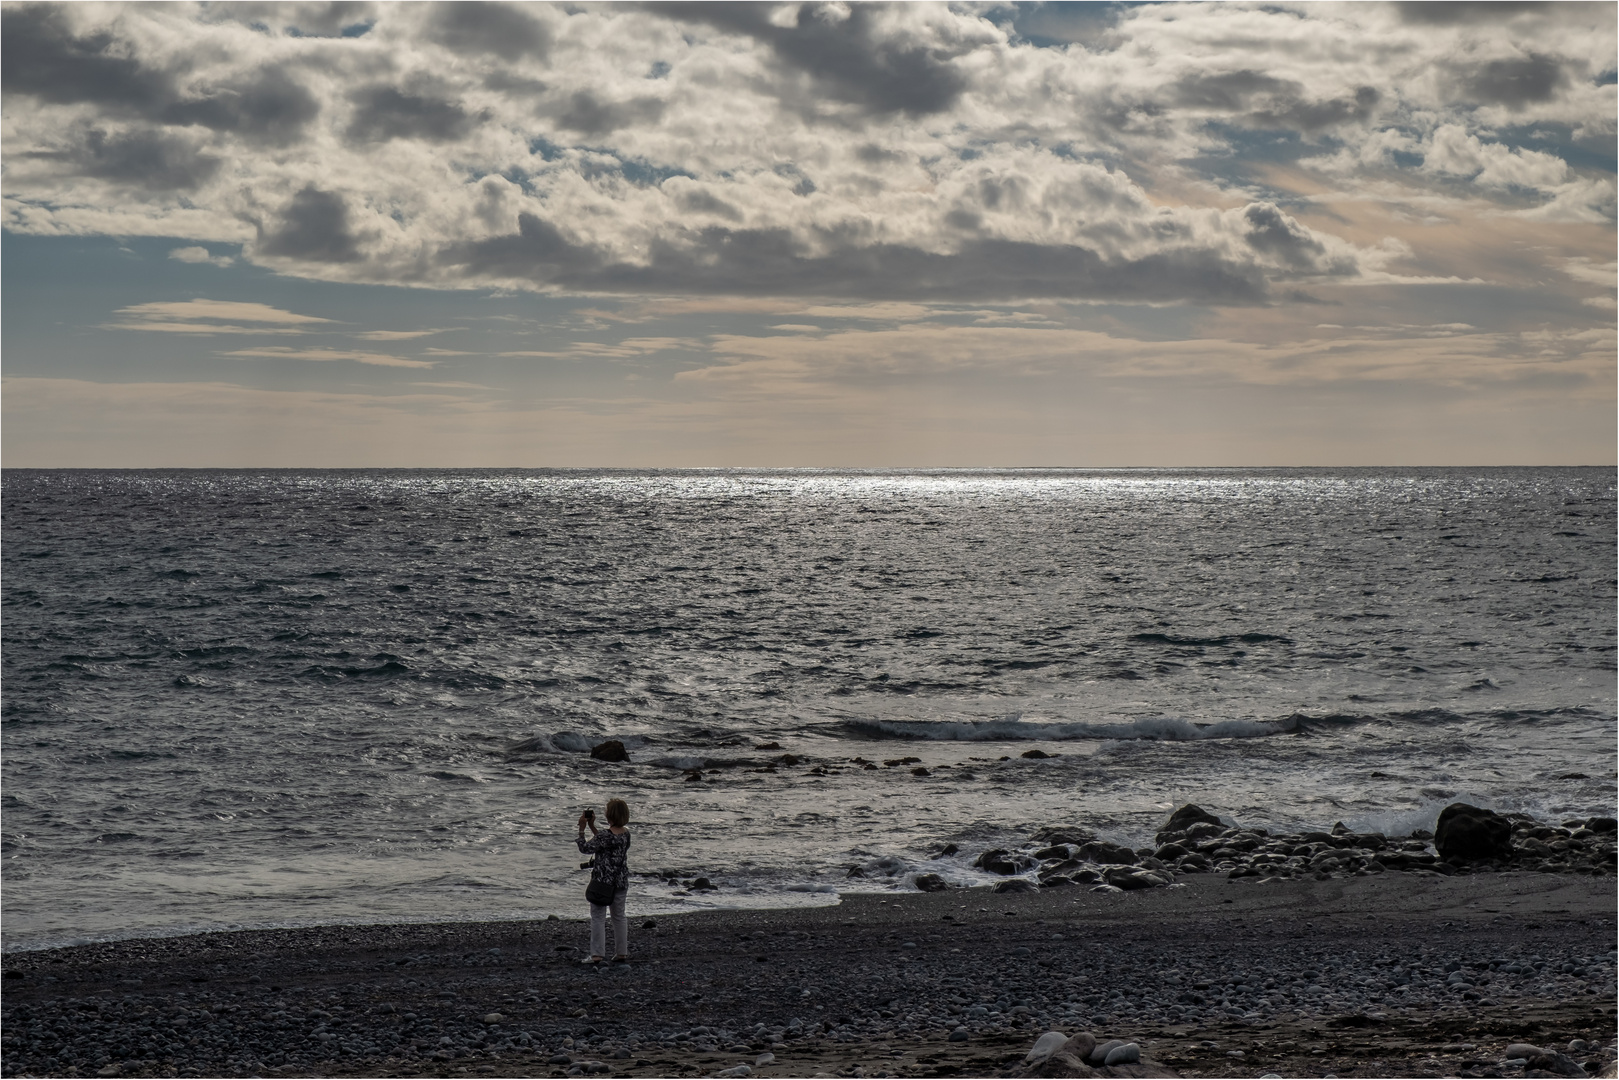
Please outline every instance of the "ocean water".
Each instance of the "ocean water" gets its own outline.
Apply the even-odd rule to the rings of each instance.
[[[1615,472],[1610,469],[1133,471],[18,471],[3,473],[3,935],[6,949],[223,927],[579,915],[585,878],[571,840],[580,809],[622,795],[632,806],[632,910],[833,903],[840,891],[907,888],[918,871],[973,884],[976,851],[1046,825],[1084,825],[1109,838],[1139,843],[1185,800],[1247,824],[1413,828],[1457,797],[1553,818],[1615,811]],[[625,742],[630,763],[593,761],[588,748],[609,737]],[[720,889],[695,893],[681,883],[700,874]]]

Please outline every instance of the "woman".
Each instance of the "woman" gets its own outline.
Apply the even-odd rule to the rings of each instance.
[[[627,853],[631,839],[626,827],[629,819],[627,802],[616,798],[608,801],[605,808],[609,829],[604,833],[596,831],[593,811],[579,817],[577,845],[580,852],[593,855],[592,885],[611,889],[612,895],[610,906],[613,919],[616,950],[614,962],[628,963],[628,932],[625,905],[629,875],[627,864]],[[591,902],[591,953],[585,964],[601,963],[605,954],[605,920],[609,906]],[[594,839],[587,840],[584,835],[588,825]]]

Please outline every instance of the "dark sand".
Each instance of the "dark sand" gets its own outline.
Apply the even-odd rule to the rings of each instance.
[[[241,931],[6,955],[3,1075],[564,1076],[571,1066],[549,1062],[562,1051],[590,1073],[619,1076],[704,1076],[775,1053],[753,1076],[991,1076],[1011,1071],[1041,1032],[1053,1028],[1136,1040],[1146,1055],[1187,1076],[1384,1076],[1525,1075],[1498,1064],[1509,1041],[1563,1049],[1576,1038],[1593,1045],[1573,1055],[1596,1071],[1612,1061],[1615,1026],[1615,879],[1519,872],[1452,877],[1391,873],[1341,879],[1266,882],[1192,876],[1185,887],[1106,895],[1073,887],[999,896],[987,890],[846,896],[840,905],[812,910],[720,912],[659,917],[650,931],[633,921],[629,968],[580,966],[588,928],[581,920]],[[1005,1010],[970,1020],[967,1042],[946,1041],[974,1003]],[[669,1036],[703,1025],[730,1035],[679,1043]],[[1452,962],[1470,985],[1444,985]],[[1500,971],[1503,959],[1524,964],[1522,973]]]

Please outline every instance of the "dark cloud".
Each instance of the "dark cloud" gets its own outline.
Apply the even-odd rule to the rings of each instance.
[[[551,46],[551,36],[547,27],[519,9],[500,3],[451,3],[436,4],[428,24],[432,37],[444,47],[463,54],[492,54],[510,62],[526,56],[545,57]]]
[[[226,131],[258,142],[283,145],[296,139],[319,113],[320,106],[312,93],[281,69],[264,69],[239,86],[219,88],[206,97],[173,103],[163,110],[162,119],[169,124],[200,125],[216,131]]]
[[[621,102],[607,102],[586,91],[581,91],[570,96],[556,116],[557,123],[563,128],[588,135],[602,135],[639,123],[655,123],[662,118],[666,106],[662,100],[652,97],[643,97]]]
[[[1253,249],[1283,262],[1297,270],[1307,271],[1316,269],[1325,251],[1324,245],[1287,218],[1271,203],[1254,203],[1245,208],[1244,218],[1248,224],[1247,242]]]
[[[688,191],[676,196],[676,203],[684,210],[695,213],[705,213],[726,218],[732,221],[740,221],[742,216],[735,207],[707,192],[701,191]]]
[[[855,150],[855,157],[865,164],[874,165],[900,163],[907,160],[907,155],[899,152],[885,149],[875,144],[866,144],[859,147]]]
[[[409,94],[389,86],[374,86],[357,91],[349,97],[356,110],[345,135],[351,142],[381,142],[396,138],[417,139],[432,142],[443,142],[462,138],[480,121],[487,119],[486,115],[472,116],[457,104],[437,98]]]
[[[376,5],[362,0],[306,0],[290,3],[285,0],[231,0],[221,3],[204,1],[201,5],[205,13],[205,18],[219,16],[246,24],[280,28],[293,36],[304,37],[359,36],[373,22]]]
[[[172,80],[167,73],[147,68],[126,51],[112,34],[104,31],[77,37],[69,27],[65,8],[58,5],[30,5],[5,9],[0,15],[0,87],[8,94],[27,94],[55,103],[93,102],[120,111],[139,111],[160,105],[174,96]]]
[[[1425,25],[1468,25],[1504,21],[1529,12],[1545,14],[1553,5],[1542,2],[1516,2],[1512,0],[1435,0],[1435,2],[1400,2],[1395,5],[1404,22]]]
[[[1510,109],[1520,109],[1529,104],[1551,100],[1569,81],[1561,62],[1553,57],[1531,54],[1523,57],[1491,61],[1479,67],[1461,72],[1459,82],[1469,99],[1480,103],[1504,105]]]
[[[1172,99],[1178,106],[1230,113],[1258,127],[1297,129],[1312,133],[1341,123],[1368,120],[1382,96],[1374,87],[1360,87],[1351,97],[1339,99],[1308,100],[1301,84],[1250,70],[1182,77],[1173,88]]]
[[[111,135],[100,129],[90,129],[72,150],[28,153],[27,157],[66,162],[76,175],[98,178],[151,192],[192,191],[212,177],[222,165],[218,158],[200,154],[187,139],[159,131],[137,131]]]
[[[1022,2],[1009,5],[1009,20],[1001,8],[988,16],[1004,26],[1009,21],[1012,32],[1029,43],[1041,46],[1081,43],[1093,46],[1106,40],[1108,35],[1131,5],[1126,3],[1082,0],[1058,0],[1058,2]]]
[[[948,62],[950,56],[916,43],[880,39],[877,32],[878,7],[859,3],[850,5],[848,18],[838,22],[821,17],[812,4],[800,5],[793,26],[780,27],[769,21],[777,5],[746,3],[654,3],[646,6],[676,20],[703,22],[724,30],[746,34],[770,46],[777,58],[789,67],[810,76],[820,93],[872,113],[903,113],[918,117],[950,109],[966,87],[966,81]]]
[[[261,225],[257,249],[260,254],[317,262],[336,263],[356,261],[360,256],[357,237],[351,232],[347,205],[340,194],[320,190],[311,185],[299,192],[283,210],[276,227],[266,232]]]
[[[876,299],[947,300],[993,300],[1037,297],[1248,304],[1264,301],[1267,285],[1257,268],[1226,263],[1214,252],[1195,250],[1168,252],[1128,262],[1109,262],[1086,248],[993,240],[973,241],[954,254],[938,254],[899,245],[833,246],[827,254],[810,254],[787,230],[710,228],[690,235],[688,243],[653,242],[646,265],[609,261],[598,249],[570,243],[553,224],[523,213],[517,234],[453,246],[442,253],[441,264],[466,274],[596,292],[677,292],[734,295],[808,295]]]

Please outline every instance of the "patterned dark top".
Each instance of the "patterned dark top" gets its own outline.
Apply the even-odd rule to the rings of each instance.
[[[594,866],[592,872],[592,880],[609,884],[617,891],[627,889],[629,878],[627,855],[631,840],[629,832],[616,835],[609,830],[603,830],[592,839],[587,840],[582,833],[576,840],[581,853],[594,855]]]

